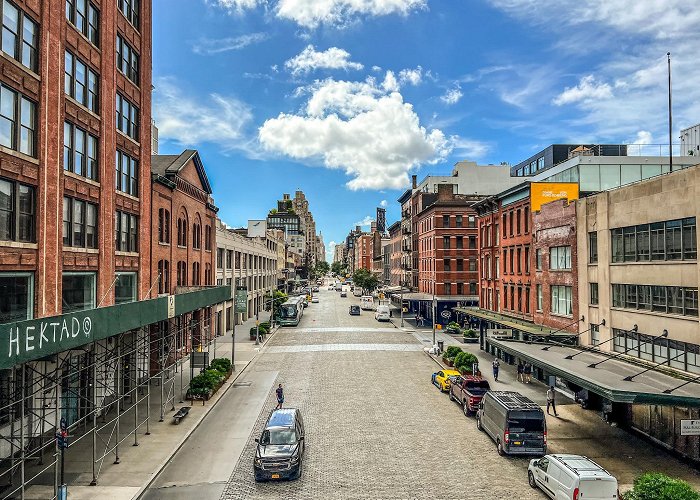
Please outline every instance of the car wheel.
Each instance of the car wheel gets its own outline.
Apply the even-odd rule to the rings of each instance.
[[[500,439],[498,440],[497,441],[497,451],[500,456],[504,456],[505,454],[504,450],[501,443]]]
[[[529,484],[532,488],[536,488],[537,487],[533,473],[530,471],[528,471],[528,480]]]
[[[455,401],[455,398],[451,389],[449,392],[449,397],[450,401]]]
[[[470,413],[467,401],[463,402],[463,412],[466,418],[467,417],[468,417]]]

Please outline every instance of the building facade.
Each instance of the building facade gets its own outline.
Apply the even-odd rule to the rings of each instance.
[[[390,246],[389,264],[390,286],[395,287],[401,286],[402,282],[403,272],[401,265],[403,255],[402,246],[401,221],[399,220],[388,227]]]

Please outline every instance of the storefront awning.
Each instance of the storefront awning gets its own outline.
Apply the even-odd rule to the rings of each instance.
[[[505,328],[518,330],[532,335],[543,336],[550,336],[555,335],[563,337],[570,337],[576,335],[568,332],[562,332],[524,320],[491,311],[486,310],[479,308],[469,308],[459,307],[454,309],[457,312],[497,323]]]
[[[693,382],[687,383],[690,379],[677,378],[662,372],[652,370],[640,373],[649,368],[611,358],[605,354],[582,350],[576,348],[551,345],[545,351],[542,344],[534,344],[516,341],[488,338],[487,342],[492,346],[543,369],[547,373],[561,378],[599,395],[613,402],[633,404],[652,404],[687,407],[700,407],[700,384]],[[602,361],[606,361],[594,368],[588,366]],[[626,377],[634,377],[631,381],[625,380]],[[570,355],[576,355],[571,359],[565,359]]]
[[[410,300],[431,301],[435,298],[439,302],[461,302],[474,301],[478,300],[478,296],[464,295],[434,295],[426,293],[416,292],[412,292],[408,293],[404,293],[403,296],[405,300]]]
[[[36,360],[68,350],[78,348],[89,343],[152,324],[202,308],[211,306],[231,299],[231,286],[219,286],[205,288],[174,295],[104,307],[67,314],[0,325],[0,369],[9,368],[17,364]]]

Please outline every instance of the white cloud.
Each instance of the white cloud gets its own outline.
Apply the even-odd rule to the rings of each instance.
[[[464,96],[459,86],[456,87],[448,90],[445,94],[440,97],[441,101],[448,105],[453,105],[457,103]]]
[[[381,72],[382,68],[379,66],[375,65],[371,68],[373,72]]]
[[[392,71],[387,71],[385,78],[382,84],[383,89],[389,92],[398,92],[400,88],[395,76]]]
[[[451,143],[439,129],[426,130],[410,104],[387,83],[388,76],[380,86],[373,77],[361,82],[336,81],[332,79],[318,81],[298,92],[311,94],[305,107],[298,115],[281,113],[275,118],[268,119],[259,129],[259,140],[266,150],[311,163],[320,163],[327,168],[343,170],[352,179],[346,184],[351,190],[392,188],[399,189],[408,185],[408,172],[424,164],[436,163],[450,153]]]
[[[381,200],[379,204],[380,206],[386,208],[388,205],[388,201],[386,200]]]
[[[419,85],[422,81],[423,71],[421,66],[418,66],[414,69],[404,69],[399,72],[399,81],[402,85],[408,83],[414,86]]]
[[[579,84],[573,87],[566,87],[564,91],[553,99],[553,104],[558,106],[581,102],[589,102],[595,100],[600,100],[609,99],[613,97],[611,86],[606,83],[597,81],[593,75],[588,75],[581,78]]]
[[[212,39],[202,38],[193,44],[193,52],[204,55],[210,55],[235,50],[239,50],[256,43],[259,43],[268,39],[267,33],[253,33],[243,35],[236,37],[231,37],[219,39]]]
[[[321,52],[315,50],[313,45],[308,45],[301,53],[285,62],[285,66],[293,75],[297,75],[310,72],[319,69],[361,70],[364,66],[360,63],[353,62],[349,60],[350,54],[346,51],[337,47],[333,47]]]
[[[490,149],[486,143],[457,136],[452,136],[450,139],[454,149],[454,153],[459,155],[464,158],[473,159],[483,158]]]
[[[374,218],[368,215],[361,220],[354,223],[353,226],[370,227],[371,225],[375,220]]]
[[[209,1],[231,11],[239,13],[245,10],[256,8],[260,6],[271,7],[275,15],[279,18],[286,19],[296,23],[304,28],[316,28],[320,25],[340,26],[341,27],[365,17],[375,17],[396,14],[405,16],[414,11],[427,8],[427,0],[211,0]]]
[[[199,100],[181,90],[174,79],[169,77],[155,79],[153,112],[159,131],[160,138],[174,141],[183,146],[195,146],[204,142],[216,143],[227,149],[245,149],[246,140],[244,130],[252,120],[253,116],[249,106],[238,99],[214,93],[208,95],[203,100]]]
[[[653,137],[650,131],[643,130],[637,131],[636,138],[630,143],[635,144],[644,145],[648,144],[652,144]]]

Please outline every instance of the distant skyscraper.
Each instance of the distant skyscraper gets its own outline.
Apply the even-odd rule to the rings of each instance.
[[[376,229],[378,233],[384,234],[386,231],[386,209],[378,207],[376,211]]]

